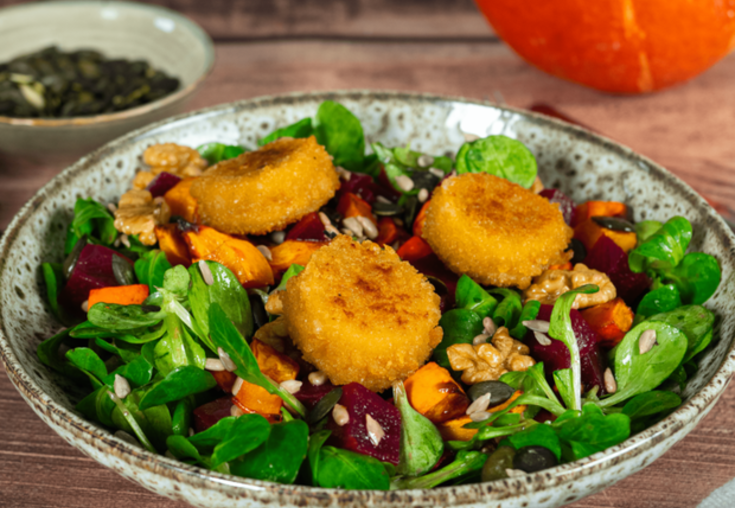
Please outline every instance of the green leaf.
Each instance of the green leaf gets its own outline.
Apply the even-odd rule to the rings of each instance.
[[[582,390],[581,379],[581,365],[579,349],[572,325],[570,313],[573,304],[578,294],[590,294],[599,291],[599,286],[588,284],[562,294],[555,303],[551,313],[549,336],[564,343],[570,351],[571,385],[566,392],[569,399],[565,401],[568,409],[581,410],[581,394]]]
[[[286,290],[286,285],[289,279],[297,275],[303,271],[306,268],[297,264],[291,264],[284,274],[279,284],[274,291],[281,290]]]
[[[345,107],[332,101],[327,100],[320,105],[315,117],[314,133],[319,144],[323,145],[328,153],[333,156],[333,162],[335,166],[341,166],[349,170],[361,167],[365,154],[365,142],[363,129],[359,120]]]
[[[74,217],[70,225],[65,254],[69,254],[76,243],[76,240],[86,235],[92,240],[97,243],[107,246],[111,246],[117,238],[118,233],[114,225],[114,217],[111,213],[105,206],[91,198],[85,199],[78,198],[75,204],[74,211]]]
[[[303,420],[294,420],[289,422],[272,425],[270,434],[267,440],[258,447],[237,460],[230,462],[230,469],[233,474],[244,477],[287,484],[294,482],[307,452],[309,427]]]
[[[444,368],[451,369],[446,351],[451,345],[464,343],[471,344],[474,337],[482,333],[483,329],[483,318],[475,312],[467,309],[453,309],[442,315],[439,324],[443,330],[443,335],[441,343],[434,349],[433,356],[436,362]]]
[[[319,486],[318,480],[320,452],[326,441],[331,434],[331,431],[325,429],[316,432],[310,435],[309,438],[307,452],[307,457],[311,473],[312,485]]]
[[[192,459],[198,462],[202,462],[202,457],[194,445],[191,444],[187,438],[181,435],[173,435],[168,437],[166,441],[167,449],[179,460],[184,461],[188,459]]]
[[[164,252],[156,249],[144,253],[139,259],[135,261],[134,267],[135,273],[139,283],[149,285],[150,290],[150,294],[156,293],[157,288],[163,287],[164,275],[167,270],[171,269],[171,265],[168,261]]]
[[[107,376],[108,374],[105,364],[94,351],[88,348],[83,347],[81,348],[77,348],[67,351],[66,357],[73,365],[86,372],[93,375],[97,380],[101,380]],[[98,385],[94,387],[97,388],[101,385],[96,383],[92,378],[93,384]]]
[[[612,414],[605,416],[595,404],[585,404],[581,415],[562,420],[558,425],[554,423],[560,440],[569,446],[571,457],[564,457],[569,461],[583,458],[620,443],[630,436],[630,419],[627,415],[620,413]]]
[[[60,354],[59,349],[62,343],[69,338],[71,329],[66,329],[40,343],[37,348],[37,355],[42,363],[70,379],[79,380],[84,378],[84,374],[72,365],[63,360]]]
[[[201,453],[211,454],[215,446],[225,439],[237,418],[230,416],[221,419],[211,427],[202,432],[197,433],[189,438],[189,441],[199,449]]]
[[[639,419],[676,408],[681,404],[682,400],[677,394],[669,391],[651,391],[637,395],[627,402],[623,408],[622,412],[627,415],[632,420]]]
[[[192,412],[194,409],[194,398],[190,396],[179,401],[176,405],[172,419],[172,432],[176,435],[188,437],[189,431],[192,427]]]
[[[390,479],[383,464],[378,460],[369,456],[330,446],[325,446],[319,451],[318,468],[315,474],[315,484],[325,488],[338,488],[352,490],[388,490],[390,486]]]
[[[685,217],[677,216],[668,220],[658,231],[645,241],[641,243],[629,253],[629,265],[632,272],[639,273],[650,269],[657,270],[667,270],[676,266],[682,259],[691,239],[692,233],[691,223]]]
[[[153,366],[143,355],[138,355],[135,359],[128,363],[119,367],[103,380],[107,384],[111,386],[114,381],[115,374],[119,375],[127,379],[131,385],[135,388],[141,387],[147,385],[151,381],[153,373]]]
[[[302,418],[306,418],[306,410],[301,402],[279,385],[276,385],[263,375],[258,365],[257,361],[248,344],[229,319],[218,302],[212,302],[210,306],[210,314],[209,318],[211,337],[215,345],[222,348],[230,357],[237,367],[235,374],[247,381],[262,387],[272,394],[276,394],[283,399],[286,404],[299,414]]]
[[[54,316],[63,324],[67,324],[72,322],[58,302],[58,297],[64,284],[63,265],[58,263],[42,263],[42,272],[46,288],[46,294],[49,305]]]
[[[557,458],[557,460],[561,460],[561,445],[558,437],[555,431],[550,425],[540,424],[532,427],[528,429],[512,435],[507,439],[513,446],[517,450],[526,446],[542,446],[552,451]]]
[[[311,118],[305,118],[294,123],[282,128],[276,130],[267,136],[258,141],[258,146],[262,146],[283,137],[300,138],[305,138],[311,136],[314,132]]]
[[[166,316],[166,312],[160,311],[149,312],[148,306],[134,305],[123,305],[100,302],[95,304],[89,309],[87,317],[90,323],[97,327],[109,330],[118,331],[137,330],[141,328],[156,325]]]
[[[209,319],[210,306],[212,302],[217,302],[225,312],[228,318],[235,326],[240,334],[246,338],[251,338],[254,329],[252,314],[247,292],[234,275],[228,268],[218,263],[210,261],[205,261],[211,272],[214,280],[213,285],[207,285],[204,281],[197,262],[189,267],[192,285],[189,295],[189,301],[194,318],[203,335],[208,338],[210,334]]]
[[[189,395],[200,393],[208,390],[217,385],[216,381],[212,374],[197,367],[193,366],[184,366],[171,371],[165,378],[155,383],[146,393],[143,397],[140,403],[140,408],[144,410],[151,407],[179,400]]]
[[[670,311],[682,305],[679,291],[676,285],[672,284],[667,284],[654,289],[645,295],[639,304],[637,309],[636,314],[643,317],[648,317],[658,313]]]
[[[576,391],[574,372],[571,368],[567,368],[563,369],[559,369],[553,372],[554,383],[557,388],[562,399],[568,408],[573,408],[579,395]],[[580,398],[578,407],[581,407],[581,400]]]
[[[427,489],[435,487],[449,481],[466,476],[481,469],[487,459],[487,455],[477,451],[471,451],[464,450],[459,451],[454,461],[440,469],[431,473],[415,478],[397,478],[391,482],[390,490],[407,489]]]
[[[715,320],[715,316],[713,312],[699,305],[686,305],[670,311],[650,316],[646,321],[657,321],[666,323],[675,327],[684,333],[687,338],[687,351],[683,361],[686,362],[690,360],[708,345],[712,338],[712,334]]]
[[[603,399],[598,403],[602,407],[608,407],[628,399],[638,394],[652,390],[658,386],[673,373],[681,363],[687,350],[687,336],[677,328],[662,322],[654,321],[644,321],[629,331],[617,347],[615,355],[615,376],[618,388],[616,392],[608,398]],[[639,349],[639,338],[648,329],[656,331],[656,345],[649,351],[641,355]]]
[[[535,320],[540,310],[540,302],[535,300],[529,300],[524,305],[517,323],[516,326],[509,330],[510,335],[518,340],[522,340],[525,336],[527,332],[527,328],[523,324],[524,321],[528,321]]]
[[[136,418],[137,408],[132,394],[126,398],[129,402],[125,403],[121,400],[111,391],[109,387],[104,387],[100,393],[107,396],[112,400],[116,407],[113,411],[113,418],[117,421],[119,427],[120,420],[126,422],[127,427],[124,430],[134,433],[137,438],[144,447],[149,451],[156,453],[156,449],[148,438],[138,421],[140,417]],[[119,418],[114,418],[117,414]]]
[[[716,258],[706,253],[694,252],[685,255],[679,264],[671,270],[661,275],[668,282],[672,282],[677,285],[683,302],[689,304],[701,304],[707,301],[715,292],[721,280],[721,269]]]
[[[503,135],[493,135],[463,144],[457,155],[456,166],[458,174],[484,172],[506,179],[527,189],[531,187],[537,175],[537,163],[532,153],[520,142]]]
[[[254,450],[267,440],[271,432],[271,426],[267,420],[262,416],[258,414],[246,414],[237,418],[231,426],[229,431],[223,440],[215,446],[211,459],[211,467],[216,467],[225,462],[229,462]]]
[[[178,265],[166,271],[164,275],[163,285],[163,289],[169,292],[177,298],[181,300],[185,299],[188,293],[189,287],[191,283],[191,277],[187,269],[180,265]]]
[[[215,164],[219,162],[233,158],[245,152],[244,148],[240,146],[230,145],[226,145],[222,143],[214,142],[198,146],[197,150],[204,159],[211,165]]]
[[[521,295],[516,291],[505,288],[496,288],[488,291],[489,293],[504,296],[493,313],[492,318],[495,323],[498,327],[504,326],[510,330],[517,326],[522,310]]]
[[[637,240],[639,244],[646,242],[649,239],[662,227],[662,223],[658,221],[652,220],[645,220],[635,224],[635,231],[637,236]]]
[[[478,284],[466,275],[462,275],[458,281],[456,291],[456,308],[472,310],[484,318],[486,316],[491,315],[497,305],[497,300],[489,294]]]
[[[402,381],[397,381],[393,385],[394,402],[401,414],[401,427],[400,460],[397,470],[399,474],[407,476],[419,476],[429,471],[440,459],[444,450],[444,443],[441,435],[433,423],[414,409],[409,402]]]

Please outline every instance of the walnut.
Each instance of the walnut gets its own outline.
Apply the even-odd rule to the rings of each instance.
[[[456,371],[463,371],[461,378],[463,382],[470,385],[485,381],[499,379],[501,375],[509,371],[525,371],[536,363],[529,355],[530,351],[527,346],[511,337],[506,327],[500,327],[493,336],[492,344],[485,343],[474,346],[470,344],[458,344],[448,347],[447,353],[452,369]]]
[[[115,212],[115,227],[118,231],[127,235],[138,235],[139,241],[145,245],[154,245],[157,241],[155,233],[155,226],[168,223],[170,216],[170,209],[163,198],[153,198],[149,191],[133,189],[122,196]]]
[[[616,289],[606,274],[589,268],[582,263],[575,265],[574,270],[547,270],[533,280],[533,284],[524,291],[524,297],[525,301],[536,300],[543,304],[553,305],[560,296],[568,291],[582,286],[586,284],[595,284],[600,288],[598,293],[577,295],[572,307],[576,309],[594,306],[613,300],[616,296]]]
[[[137,189],[143,189],[152,181],[155,176],[164,171],[183,178],[200,176],[208,164],[206,160],[202,158],[198,152],[192,148],[171,143],[153,145],[146,149],[143,155],[144,162],[150,166],[150,170],[137,173],[132,186]]]

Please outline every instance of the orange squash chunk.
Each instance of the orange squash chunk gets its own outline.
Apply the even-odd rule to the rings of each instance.
[[[164,198],[170,209],[172,216],[179,216],[191,223],[198,223],[198,204],[196,199],[192,196],[190,192],[192,184],[196,181],[195,177],[183,179],[171,189],[165,193]]]
[[[343,217],[347,218],[352,217],[363,216],[371,220],[375,224],[377,225],[377,221],[375,217],[372,213],[372,206],[355,194],[347,192],[345,192],[341,197],[338,203],[337,210]]]
[[[254,338],[250,345],[262,373],[279,383],[288,380],[296,379],[299,371],[299,366],[297,362],[284,354],[280,353],[270,346]]]
[[[615,217],[626,218],[628,211],[627,207],[624,203],[611,201],[612,202],[602,201],[589,201],[577,206],[575,211],[573,227],[593,217]]]
[[[156,226],[155,233],[159,243],[159,247],[165,254],[167,259],[172,266],[183,265],[187,267],[191,264],[191,260],[186,242],[184,240],[176,224],[167,224],[160,226]]]
[[[491,413],[500,411],[505,409],[519,397],[524,392],[517,390],[507,401],[497,406],[491,407],[486,410]],[[508,412],[515,413],[519,414],[526,410],[527,405],[518,405],[513,408]]]
[[[408,399],[414,409],[434,423],[442,423],[456,418],[464,414],[470,402],[459,384],[453,379],[448,371],[434,362],[429,362],[405,380],[405,386]]]
[[[589,252],[602,235],[606,236],[612,240],[627,253],[635,247],[637,243],[637,236],[635,232],[627,232],[615,231],[601,226],[592,219],[587,219],[577,225],[574,229],[574,237],[581,241]]]
[[[280,416],[280,411],[282,404],[282,400],[279,396],[271,394],[263,388],[247,381],[243,381],[242,386],[232,400],[245,412],[254,412],[262,415],[267,418],[274,416]]]
[[[472,439],[478,431],[478,429],[470,429],[464,428],[464,425],[472,422],[471,418],[465,415],[436,425],[442,437],[446,441],[452,440],[459,441],[468,441]]]
[[[632,325],[634,317],[634,313],[624,302],[621,298],[616,298],[608,302],[586,309],[580,311],[583,317],[594,331],[598,333],[604,340],[600,342],[604,347],[611,348],[619,343],[630,329]]]
[[[272,269],[263,254],[252,244],[246,240],[236,238],[219,232],[213,228],[206,226],[199,226],[184,233],[183,235],[186,242],[193,262],[197,262],[203,259],[217,262],[229,268],[245,288],[257,288],[272,284],[274,280]]]
[[[428,207],[430,203],[430,200],[427,200],[423,205],[417,215],[414,221],[413,226],[413,236],[421,237]]]
[[[102,302],[109,304],[130,305],[143,303],[149,295],[149,286],[146,284],[133,284],[135,285],[117,286],[93,289],[90,292],[88,300],[88,307],[91,308],[94,304]]]
[[[293,240],[287,240],[281,244],[270,249],[271,250],[272,258],[270,265],[274,273],[280,273],[284,272],[293,264],[298,264],[305,267],[314,252],[328,243],[324,242],[301,241]]]

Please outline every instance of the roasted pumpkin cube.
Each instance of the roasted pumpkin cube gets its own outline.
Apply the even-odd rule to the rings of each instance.
[[[182,233],[186,242],[193,262],[197,262],[203,259],[217,262],[230,269],[245,288],[256,288],[273,284],[274,280],[272,269],[263,254],[252,244],[247,240],[235,238],[207,226],[198,226]]]
[[[633,249],[637,243],[637,236],[635,232],[629,232],[615,231],[601,226],[592,219],[587,219],[577,225],[574,229],[574,237],[584,244],[588,252],[592,249],[601,236],[605,236],[611,239],[627,253]]]
[[[634,317],[634,312],[624,302],[621,298],[615,298],[614,300],[586,309],[580,311],[582,316],[594,331],[600,335],[603,339],[600,343],[603,347],[611,348],[619,343],[630,329],[632,325]]]
[[[324,242],[288,240],[277,246],[271,248],[271,253],[272,257],[270,265],[274,273],[279,274],[283,273],[293,264],[298,264],[305,267],[314,252],[328,243]]]
[[[114,286],[95,289],[90,290],[88,301],[88,307],[90,308],[95,304],[101,302],[109,304],[130,305],[137,304],[141,304],[149,297],[149,286],[146,284],[135,284],[123,286]]]
[[[185,178],[164,194],[164,198],[170,209],[172,216],[179,216],[191,223],[198,223],[198,205],[197,200],[190,194],[190,189],[196,178]]]
[[[405,380],[405,386],[408,399],[414,409],[434,423],[442,423],[456,418],[464,414],[470,402],[461,387],[451,376],[448,370],[433,362],[429,362]]]
[[[168,224],[161,226],[156,226],[155,233],[159,243],[160,250],[164,252],[168,261],[172,266],[183,265],[187,267],[191,264],[191,260],[186,242],[184,241],[183,237],[176,224]]]
[[[278,352],[272,347],[254,338],[250,345],[262,373],[279,383],[288,380],[296,379],[299,371],[299,367],[298,363],[286,355]]]
[[[276,416],[280,417],[280,410],[282,406],[282,399],[277,395],[270,394],[267,390],[257,385],[250,383],[244,380],[233,400],[243,412],[254,412],[262,415],[266,418]]]
[[[574,215],[574,220],[572,226],[575,227],[581,223],[593,217],[615,217],[626,218],[628,211],[627,207],[624,203],[611,201],[589,201],[577,206]]]
[[[436,425],[436,426],[444,440],[448,441],[452,440],[457,441],[468,441],[472,439],[478,431],[478,429],[470,429],[464,428],[464,425],[472,422],[471,418],[466,415],[459,417]]]
[[[352,217],[363,216],[367,218],[377,225],[377,221],[375,217],[372,213],[372,206],[355,194],[349,192],[345,192],[341,196],[338,203],[337,210],[343,217],[347,218]]]

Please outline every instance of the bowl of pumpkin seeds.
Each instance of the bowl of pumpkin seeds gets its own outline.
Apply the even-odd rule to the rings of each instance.
[[[0,9],[0,153],[54,162],[78,157],[125,133],[144,125],[181,112],[209,73],[214,63],[214,52],[212,40],[198,25],[176,12],[156,6],[116,1],[61,1],[17,5]]]

